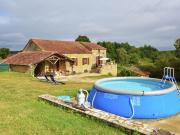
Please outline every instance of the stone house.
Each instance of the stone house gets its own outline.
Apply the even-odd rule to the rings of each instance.
[[[117,65],[115,64],[109,63],[108,65],[107,61],[102,61],[101,58],[106,58],[106,48],[103,47],[94,43],[80,42],[66,41],[50,40],[34,39],[30,39],[27,44],[21,52],[9,57],[3,61],[3,63],[8,64],[10,64],[11,71],[24,72],[31,72],[36,76],[49,73],[53,73],[61,75],[65,75],[78,73],[89,72],[97,71],[98,68],[100,73],[105,74],[111,73],[112,75],[116,75],[117,73]]]

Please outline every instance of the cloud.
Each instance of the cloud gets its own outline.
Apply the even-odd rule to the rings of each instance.
[[[0,34],[0,44],[2,48],[4,48],[8,47],[12,49],[13,50],[18,50],[22,49],[22,46],[24,46],[26,41],[26,40],[25,36],[21,33],[3,33],[5,34]]]
[[[168,26],[157,27],[159,28],[155,29],[155,32],[164,32],[173,31],[177,29],[178,27],[177,26],[173,26],[170,25]]]
[[[80,24],[79,28],[81,31],[80,30],[81,33],[90,34],[102,34],[100,35],[108,34],[112,31],[106,27],[104,27],[104,26],[92,23],[82,23],[84,24]]]
[[[0,25],[4,25],[9,23],[10,21],[10,19],[8,17],[0,16]]]
[[[84,35],[85,34],[89,36],[94,42],[102,40],[108,40],[121,42],[125,42],[127,41],[137,46],[145,44],[150,44],[160,49],[174,49],[173,44],[176,38],[180,37],[180,28],[178,27],[180,23],[180,18],[177,16],[180,11],[180,0],[175,0],[171,1],[167,0],[153,0],[149,1],[139,0],[134,1],[128,0],[113,0],[109,1],[105,0],[93,0],[89,1],[79,0],[74,1],[70,0],[55,0],[51,1],[37,0],[26,1],[18,0],[0,0],[0,47],[6,46],[16,50],[22,49],[30,38],[42,38],[66,40],[73,40],[80,34]]]

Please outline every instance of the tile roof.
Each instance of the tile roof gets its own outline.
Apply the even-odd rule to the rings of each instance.
[[[49,57],[53,55],[57,55],[65,58],[71,61],[72,61],[71,59],[63,55],[56,52],[47,52],[43,51],[45,52],[40,51],[30,52],[32,51],[28,51],[24,52],[21,52],[15,55],[9,57],[5,59],[2,63],[6,64],[19,65],[24,65],[35,64],[40,62]]]
[[[94,50],[92,49],[98,50],[96,49],[105,50],[107,49],[95,43],[84,42],[80,42],[81,44],[89,50]]]
[[[33,39],[31,41],[36,44],[36,45],[42,49],[42,51],[56,51],[62,54],[87,54],[91,53],[88,49],[78,42],[69,41],[65,41],[51,40],[34,39]]]
[[[103,50],[107,49],[95,43],[82,42],[68,41],[51,40],[36,39],[32,39],[28,42],[33,42],[35,44],[40,48],[41,48],[42,51],[57,51],[62,54],[90,54],[92,49],[99,49]]]

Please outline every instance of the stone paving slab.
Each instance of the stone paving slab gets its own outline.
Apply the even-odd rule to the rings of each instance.
[[[89,109],[85,111],[79,110],[81,109],[74,108],[72,103],[66,103],[60,100],[56,97],[51,95],[45,94],[44,95],[40,95],[39,98],[47,101],[59,106],[61,106],[75,111],[89,116],[94,117],[101,120],[106,122],[117,127],[123,128],[123,129],[131,131],[137,131],[142,134],[150,135],[151,134],[156,135],[160,135],[159,129],[154,128],[149,125],[135,120],[129,119],[122,117],[106,112],[102,111],[103,110],[93,109]],[[169,133],[166,135],[171,135],[171,133],[167,132],[165,133]]]

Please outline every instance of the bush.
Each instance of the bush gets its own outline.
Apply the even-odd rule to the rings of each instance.
[[[137,75],[128,69],[128,68],[121,66],[122,67],[118,67],[118,72],[117,76],[133,76]]]
[[[0,48],[0,58],[4,59],[8,57],[7,56],[10,54],[10,50],[7,48]]]
[[[161,56],[160,54],[153,65],[143,65],[143,66],[141,65],[140,67],[142,70],[150,72],[150,77],[157,78],[162,78],[163,74],[163,68],[166,67],[173,67],[175,70],[175,76],[178,81],[180,81],[180,59],[175,57],[172,55],[167,55],[161,54]]]
[[[108,76],[113,76],[112,73],[111,74],[109,71]]]
[[[175,76],[178,81],[180,81],[180,59],[175,59],[170,61],[170,66],[174,68],[175,68]]]
[[[85,68],[84,73],[88,73],[88,70],[86,69]]]

